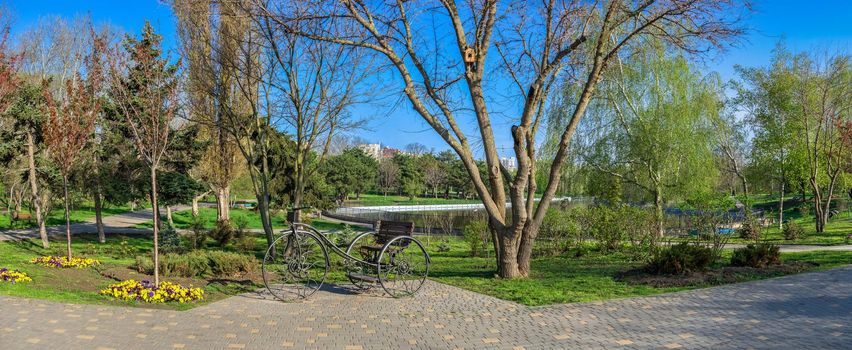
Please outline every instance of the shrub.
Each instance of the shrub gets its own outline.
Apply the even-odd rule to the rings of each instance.
[[[347,224],[345,224],[343,229],[339,231],[334,234],[333,242],[334,242],[336,246],[341,247],[347,247],[356,236],[356,232]]]
[[[249,223],[247,218],[243,216],[235,216],[232,221],[233,221],[234,235],[235,238],[241,238],[245,236],[248,232]]]
[[[739,232],[740,237],[744,239],[756,241],[760,239],[761,229],[754,217],[750,215],[746,215],[745,219],[740,227]]]
[[[806,217],[810,215],[811,209],[811,204],[806,202],[801,204],[798,208],[799,213],[801,217]]]
[[[184,247],[183,242],[180,236],[172,225],[165,223],[163,230],[159,233],[161,234],[159,247],[159,251],[163,253],[178,253],[184,251]]]
[[[794,221],[789,221],[784,224],[783,233],[785,240],[793,240],[805,237],[804,236],[804,230],[799,224]]]
[[[439,243],[437,247],[437,251],[440,252],[447,252],[451,250],[451,247],[448,239],[444,238]]]
[[[702,246],[690,244],[684,242],[659,251],[651,261],[646,268],[650,273],[659,274],[686,274],[691,272],[704,270],[709,266],[713,259],[713,254],[711,249]]]
[[[193,216],[189,224],[190,233],[188,236],[189,244],[191,249],[201,249],[205,246],[207,237],[207,233],[204,225],[204,221],[198,216]]]
[[[209,232],[209,236],[217,242],[220,247],[226,246],[235,236],[235,232],[229,221],[225,220],[221,220],[216,222],[216,227]]]
[[[563,253],[576,244],[580,237],[581,230],[579,216],[585,215],[579,207],[567,208],[563,206],[558,206],[547,211],[540,227],[538,239],[539,245],[545,254],[555,255]]]
[[[474,257],[478,256],[486,251],[487,247],[486,246],[489,240],[490,236],[488,229],[488,223],[484,220],[473,220],[466,224],[463,229],[463,237],[470,247],[470,255]]]
[[[602,205],[592,208],[587,211],[587,217],[588,228],[591,235],[598,243],[600,249],[605,252],[618,250],[621,246],[627,222],[620,214],[618,208],[614,208],[609,206]]]
[[[252,256],[229,252],[219,251],[209,251],[207,253],[209,266],[212,274],[218,277],[231,277],[243,274],[255,273],[257,269],[257,260]]]
[[[160,273],[166,277],[201,277],[207,275],[211,275],[215,277],[232,277],[257,272],[257,260],[252,256],[232,252],[216,251],[204,251],[199,250],[183,254],[162,254],[159,259]],[[151,258],[146,256],[138,256],[136,260],[134,267],[138,272],[146,274],[153,274],[153,263]]]
[[[244,253],[249,253],[254,251],[256,247],[256,242],[254,238],[250,235],[244,235],[237,239],[234,244],[235,249],[239,252]]]
[[[778,246],[766,243],[762,243],[760,244],[750,244],[743,248],[734,250],[731,259],[731,264],[734,266],[742,266],[760,268],[780,263],[780,250]]]

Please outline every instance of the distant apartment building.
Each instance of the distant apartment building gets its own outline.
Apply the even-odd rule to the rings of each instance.
[[[513,171],[517,169],[517,161],[515,157],[501,157],[500,160],[501,165],[507,169],[511,171]]]
[[[360,149],[365,153],[375,159],[379,159],[383,156],[382,148],[380,144],[363,144],[356,146]]]

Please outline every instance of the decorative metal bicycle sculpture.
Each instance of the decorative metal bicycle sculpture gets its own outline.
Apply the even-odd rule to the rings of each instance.
[[[388,295],[397,298],[413,295],[422,287],[428,274],[430,262],[430,257],[420,242],[413,237],[414,224],[405,222],[379,221],[376,231],[362,233],[355,237],[344,251],[315,228],[307,224],[295,222],[279,237],[270,245],[264,258],[262,270],[265,286],[276,298],[285,301],[308,297],[320,289],[329,273],[331,262],[329,258],[329,250],[342,258],[347,277],[356,288],[365,291],[380,285]],[[293,209],[296,213],[303,208]]]

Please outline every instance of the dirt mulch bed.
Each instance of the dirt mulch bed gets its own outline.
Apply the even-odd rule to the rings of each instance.
[[[791,262],[760,268],[727,266],[699,272],[694,272],[684,275],[659,275],[651,274],[640,268],[627,271],[616,275],[616,280],[638,285],[647,285],[659,288],[672,287],[684,287],[700,285],[716,285],[733,283],[763,278],[767,278],[799,273],[814,268],[820,264],[805,262]]]

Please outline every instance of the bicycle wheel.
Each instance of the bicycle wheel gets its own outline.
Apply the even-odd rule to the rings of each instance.
[[[320,289],[328,273],[329,267],[329,259],[327,250],[320,239],[310,232],[300,230],[296,230],[278,238],[273,243],[267,250],[262,267],[264,283],[266,287],[273,296],[282,301],[289,301],[306,298]]]
[[[430,261],[430,257],[420,242],[410,236],[398,236],[387,243],[383,248],[378,258],[377,277],[384,290],[391,296],[396,298],[414,295],[422,287],[428,275]]]

